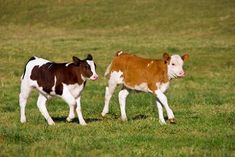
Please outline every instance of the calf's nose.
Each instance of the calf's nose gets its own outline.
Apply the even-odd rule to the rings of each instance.
[[[93,75],[91,79],[93,80],[97,80],[98,79],[98,75],[96,74],[97,75]]]
[[[180,76],[184,76],[185,74],[184,70],[183,72],[182,70],[179,74]]]

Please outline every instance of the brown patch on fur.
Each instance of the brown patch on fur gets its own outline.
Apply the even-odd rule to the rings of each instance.
[[[187,53],[181,56],[181,57],[183,61],[190,59],[189,58],[189,54]]]
[[[158,88],[156,84],[157,82],[161,83],[165,83],[169,81],[167,71],[167,64],[164,62],[168,62],[170,60],[170,56],[167,54],[164,55],[163,59],[147,59],[123,52],[121,54],[117,55],[120,52],[117,52],[112,61],[112,63],[109,74],[114,71],[119,71],[123,72],[124,82],[127,86],[132,87],[136,85],[140,85],[142,83],[147,83],[149,89],[154,93],[154,91]],[[151,62],[151,67],[150,65]]]
[[[163,55],[163,59],[165,63],[165,64],[169,64],[170,63],[170,59],[171,59],[168,53],[164,53]]]
[[[82,61],[78,59],[79,60],[74,61],[74,63],[70,63],[67,67],[65,63],[56,63],[50,62],[43,65],[39,67],[40,66],[35,66],[32,70],[30,78],[33,80],[37,81],[38,85],[44,89],[42,90],[49,94],[51,91],[52,93],[52,88],[55,84],[55,93],[59,95],[63,94],[63,85],[62,83],[69,85],[70,84],[74,84],[78,83],[80,85],[84,83],[84,81],[81,76],[82,75],[88,78],[93,75],[92,74],[91,69],[89,69],[89,65],[86,61]],[[55,81],[55,76],[56,78],[56,84]]]

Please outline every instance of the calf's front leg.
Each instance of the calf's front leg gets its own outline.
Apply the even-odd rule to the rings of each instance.
[[[158,111],[159,119],[160,124],[162,125],[166,124],[163,113],[163,108],[161,104],[161,103],[158,102],[158,99],[156,102]]]
[[[70,121],[75,117],[74,110],[76,106],[76,111],[78,115],[78,119],[80,124],[82,125],[86,125],[85,119],[84,121],[81,111],[80,99],[80,95],[76,100],[69,91],[67,87],[65,86],[64,85],[63,92],[62,96],[61,96],[66,103],[68,103],[70,109],[69,114],[68,118],[67,116],[67,121],[71,122]]]
[[[161,90],[156,90],[155,92],[157,96],[157,100],[159,104],[160,102],[160,105],[163,105],[166,110],[168,118],[170,122],[171,123],[175,123],[175,118],[173,112],[169,106],[168,103],[167,98]]]

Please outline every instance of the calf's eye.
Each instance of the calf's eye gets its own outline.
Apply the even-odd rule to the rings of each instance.
[[[175,66],[174,62],[173,64],[172,62],[172,66]]]

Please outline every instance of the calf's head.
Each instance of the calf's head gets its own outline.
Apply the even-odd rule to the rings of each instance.
[[[97,80],[98,78],[98,76],[96,72],[96,65],[93,60],[93,58],[89,53],[87,57],[87,58],[83,60],[81,60],[78,58],[74,56],[73,57],[73,63],[80,68],[80,72],[83,78],[93,80]]]
[[[168,65],[168,75],[170,79],[176,78],[180,78],[185,76],[185,71],[184,73],[183,67],[184,61],[189,59],[189,54],[185,54],[181,56],[177,55],[174,55],[170,56],[166,53],[163,54],[163,59]]]

